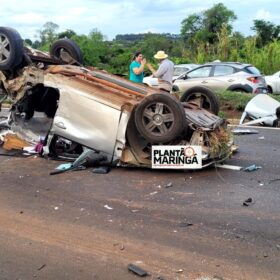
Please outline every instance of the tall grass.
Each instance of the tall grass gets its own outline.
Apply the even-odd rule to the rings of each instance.
[[[262,48],[258,48],[256,44],[256,37],[249,37],[245,39],[242,45],[229,35],[227,26],[225,25],[217,36],[218,39],[216,43],[212,45],[202,42],[198,42],[195,48],[189,51],[185,51],[182,55],[184,60],[192,62],[201,64],[212,61],[216,60],[227,61],[235,61],[252,64],[258,68],[263,74],[268,75],[272,74],[280,70],[280,41],[274,41],[268,44]]]

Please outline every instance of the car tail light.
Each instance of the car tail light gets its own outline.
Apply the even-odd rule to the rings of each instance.
[[[246,79],[253,83],[255,83],[255,84],[259,82],[258,78],[256,77],[250,77]]]

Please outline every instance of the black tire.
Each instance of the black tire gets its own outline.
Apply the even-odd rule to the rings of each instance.
[[[9,70],[11,71],[22,62],[23,58],[24,50],[23,43],[22,39],[20,35],[15,29],[4,27],[0,27],[0,70],[6,71]]]
[[[197,86],[189,89],[183,94],[180,100],[182,102],[187,102],[192,101],[196,103],[198,103],[199,107],[211,112],[216,115],[219,113],[220,106],[218,97],[217,96],[214,92],[209,89],[204,87]]]
[[[72,58],[79,63],[76,64],[83,64],[83,56],[81,51],[78,45],[73,41],[69,39],[60,39],[53,43],[50,49],[50,55],[55,58],[62,60],[65,63],[69,63],[69,61],[66,61],[61,55],[61,51],[64,51],[69,54],[71,58]]]
[[[272,94],[273,92],[272,87],[271,86],[267,86],[268,93]]]
[[[175,98],[169,94],[165,93],[157,93],[148,96],[136,107],[135,114],[135,123],[138,130],[143,137],[147,140],[152,143],[163,143],[168,142],[174,139],[180,135],[185,127],[186,119],[184,109],[181,103]]]

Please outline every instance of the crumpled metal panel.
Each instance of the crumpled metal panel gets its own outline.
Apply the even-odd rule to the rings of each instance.
[[[269,126],[273,126],[278,119],[279,116],[276,116],[279,114],[280,106],[280,102],[279,102],[268,95],[264,94],[258,94],[248,102],[242,115],[240,120],[240,124],[249,125],[256,124],[260,124],[262,123]],[[246,118],[250,118],[254,120],[246,123],[244,123],[244,122]]]
[[[190,102],[188,103],[183,103],[187,122],[189,126],[191,126],[194,130],[198,128],[204,131],[213,130],[217,127],[221,125],[224,121],[223,119],[201,108],[196,104]]]

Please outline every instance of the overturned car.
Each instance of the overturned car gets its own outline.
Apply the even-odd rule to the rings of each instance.
[[[19,34],[13,29],[0,27],[0,92],[3,98],[10,98],[12,104],[8,118],[0,122],[0,137],[4,137],[7,132],[11,132],[27,142],[35,144],[39,138],[43,140],[43,146],[42,155],[57,158],[73,159],[80,155],[86,147],[105,156],[107,164],[112,165],[151,167],[151,152],[152,146],[162,145],[201,146],[202,154],[202,167],[226,160],[231,153],[232,139],[225,120],[204,109],[199,106],[199,97],[189,102],[181,102],[170,94],[141,84],[136,84],[125,79],[94,68],[82,66],[82,55],[80,49],[72,40],[62,39],[55,42],[47,54],[30,48],[24,47]],[[218,102],[214,94],[210,99]],[[45,113],[40,115],[36,112]]]

